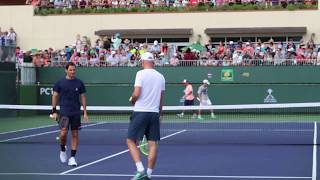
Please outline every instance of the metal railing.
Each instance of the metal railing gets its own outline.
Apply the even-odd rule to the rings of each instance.
[[[16,50],[16,46],[14,45],[11,46],[5,45],[6,46],[0,45],[0,62],[15,62],[16,58],[15,56]]]
[[[256,59],[252,59],[232,60],[227,60],[205,59],[201,59],[197,60],[180,60],[176,62],[172,62],[165,60],[155,60],[155,66],[178,66],[182,67],[199,66],[316,66],[320,65],[320,59],[286,59],[272,60]],[[132,61],[118,62],[110,62],[103,60],[89,60],[83,59],[74,63],[79,67],[135,67],[140,66],[140,61],[136,60]],[[67,61],[59,60],[52,60],[51,62],[45,65],[40,67],[62,67],[66,65]]]
[[[268,60],[254,59],[244,59],[243,61],[223,60],[199,59],[201,60],[180,60],[176,64],[171,64],[167,61],[162,61],[156,60],[155,63],[156,66],[179,67],[203,67],[210,66],[214,67],[225,66],[253,66],[251,67],[258,66],[320,66],[320,59],[306,59],[302,60],[292,59],[283,59],[276,61],[272,60],[266,61]],[[17,82],[23,85],[36,84],[36,75],[37,67],[33,63],[23,63],[16,61],[17,73]],[[129,67],[136,67],[140,66],[140,61],[132,61],[117,63],[112,63],[104,61],[87,61],[83,60],[76,63],[77,66],[83,68],[97,67],[106,68]],[[53,61],[45,66],[38,67],[39,68],[62,67],[66,66],[66,61],[57,60]]]

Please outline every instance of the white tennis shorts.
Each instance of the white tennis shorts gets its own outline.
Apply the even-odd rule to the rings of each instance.
[[[212,105],[211,100],[209,99],[201,101],[200,102],[200,106],[208,106]]]

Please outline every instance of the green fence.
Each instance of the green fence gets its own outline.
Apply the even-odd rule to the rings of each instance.
[[[14,63],[0,63],[0,85],[1,83],[0,90],[0,104],[16,104],[17,102],[17,95],[16,80],[17,76],[15,65]],[[0,110],[0,116],[10,116],[14,114],[3,111]]]
[[[268,84],[260,85],[227,84],[224,85],[221,84],[217,85],[211,85],[209,88],[209,94],[214,104],[252,104],[275,103],[287,103],[310,102],[320,102],[320,92],[319,94],[320,85],[285,85],[281,84],[269,85]],[[91,85],[87,87],[88,105],[95,105],[114,106],[129,105],[128,99],[132,91],[132,86],[98,85]],[[176,85],[166,85],[165,105],[180,105],[179,101],[183,93],[183,87]],[[43,105],[51,104],[51,98],[52,86],[37,86],[38,95],[35,99],[37,98],[39,103]],[[194,85],[194,89],[196,90],[198,85]],[[31,96],[28,97],[30,100]]]
[[[15,104],[17,101],[16,80],[17,76],[15,65],[14,63],[0,63],[0,85],[1,83],[0,92],[0,103],[3,104]]]
[[[297,84],[316,83],[320,83],[320,78],[318,78],[320,71],[320,67],[312,66],[265,66],[251,67],[246,67],[157,67],[157,70],[164,74],[166,81],[168,84],[181,82],[185,77],[193,83],[199,83],[202,79],[207,78],[212,82],[217,83],[222,83],[267,84]],[[77,76],[83,80],[86,84],[109,84],[115,83],[132,84],[135,77],[135,73],[141,68],[127,67],[111,67],[103,68],[77,68]],[[64,68],[39,68],[37,81],[43,84],[51,84],[64,75]]]
[[[263,67],[162,67],[157,69],[165,75],[166,79],[166,86],[165,105],[180,105],[179,99],[183,94],[183,87],[181,82],[185,77],[193,83],[195,93],[203,78],[209,79],[212,83],[209,88],[209,94],[214,104],[250,104],[275,103],[320,102],[320,95],[319,91],[320,87],[320,68],[311,66],[295,66],[283,67],[265,66]],[[129,105],[128,99],[132,91],[136,72],[141,68],[112,67],[114,68],[77,68],[77,76],[85,82],[87,89],[88,105],[120,106]],[[38,79],[36,85],[28,86],[21,86],[19,93],[19,102],[22,104],[37,104],[46,105],[51,104],[52,87],[54,82],[64,76],[64,68],[40,68],[37,75]]]

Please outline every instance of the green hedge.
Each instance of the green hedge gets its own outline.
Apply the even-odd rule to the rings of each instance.
[[[229,6],[231,5],[225,5],[218,7],[201,4],[197,6],[179,7],[180,8],[172,7],[168,7],[146,8],[106,8],[98,9],[94,8],[74,9],[35,9],[34,11],[36,15],[40,15],[42,16],[62,14],[66,15],[71,14],[102,14],[125,13],[151,13],[162,12],[166,13],[173,12],[179,12],[183,13],[192,12],[203,12],[226,11],[237,11],[250,10],[254,11],[259,10],[288,10],[292,11],[294,10],[313,9],[317,9],[319,5],[294,5],[290,4],[285,8],[278,6],[271,6],[267,7],[259,5],[235,5]]]

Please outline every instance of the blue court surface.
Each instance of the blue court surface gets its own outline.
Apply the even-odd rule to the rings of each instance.
[[[302,179],[317,180],[320,173],[317,143],[319,127],[315,122],[265,123],[234,123],[212,122],[210,123],[198,123],[162,125],[162,139],[159,146],[158,160],[152,179],[164,179],[168,180],[181,179],[220,179],[224,180],[239,179],[243,180],[250,179]],[[80,133],[80,142],[77,154],[78,167],[74,168],[61,163],[59,159],[59,144],[56,138],[58,131],[55,125],[4,133],[0,133],[0,180],[37,180],[50,179],[68,180],[95,179],[126,180],[132,177],[136,169],[125,144],[127,123],[92,123],[84,126]],[[144,164],[146,167],[146,157],[142,155]]]

